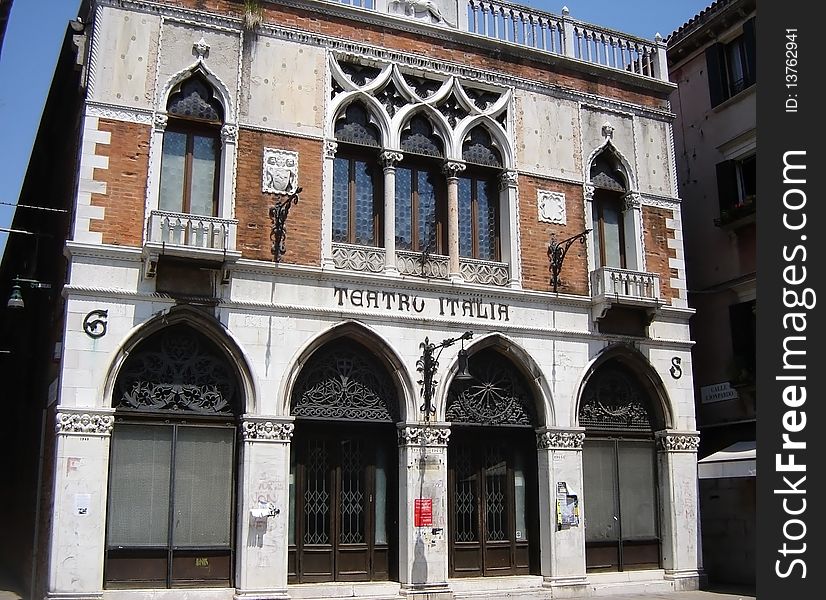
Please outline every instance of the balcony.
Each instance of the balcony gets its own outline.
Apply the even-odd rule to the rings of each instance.
[[[664,303],[660,299],[660,277],[656,274],[609,267],[603,267],[591,272],[592,308],[592,316],[595,321],[601,320],[612,306],[619,306],[644,309],[651,320],[656,310]]]
[[[455,26],[460,31],[497,40],[505,44],[524,47],[655,80],[668,81],[666,57],[666,45],[661,38],[651,41],[587,23],[571,18],[566,9],[559,15],[507,2],[480,0],[457,0],[458,21]],[[428,9],[425,2],[396,2],[389,0],[339,0],[340,4],[364,10],[384,12],[433,24],[447,24],[453,26],[452,20],[441,15],[437,9]]]
[[[755,222],[756,218],[756,196],[749,196],[741,202],[720,210],[720,217],[714,219],[714,224],[721,229],[735,231],[747,225]]]
[[[157,210],[152,210],[148,219],[147,238],[144,244],[144,253],[148,259],[148,275],[152,276],[153,264],[157,262],[159,256],[165,255],[223,264],[234,262],[241,256],[240,252],[235,251],[237,220]]]

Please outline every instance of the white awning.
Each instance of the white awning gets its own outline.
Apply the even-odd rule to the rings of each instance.
[[[756,477],[756,441],[741,441],[698,461],[698,478],[705,479],[742,477]]]

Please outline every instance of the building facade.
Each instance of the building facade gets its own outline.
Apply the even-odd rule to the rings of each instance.
[[[753,0],[717,1],[673,33],[668,40],[669,71],[677,89],[672,93],[671,105],[677,116],[674,126],[680,196],[683,200],[689,303],[698,312],[691,318],[698,427],[702,433],[699,451],[704,565],[711,580],[755,584],[756,507],[756,387],[756,147],[756,4]]]
[[[319,0],[270,2],[101,0],[91,4],[73,227],[66,243],[65,324],[51,413],[56,424],[47,527],[46,598],[173,598],[185,586],[195,598],[311,598],[332,595],[447,598],[508,590],[523,597],[561,597],[607,589],[687,589],[698,585],[697,447],[680,204],[677,191],[665,43],[634,38],[572,19],[494,2],[384,2],[359,6]]]

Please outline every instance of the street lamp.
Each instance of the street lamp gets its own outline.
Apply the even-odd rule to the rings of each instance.
[[[437,344],[431,343],[427,337],[420,345],[422,356],[417,362],[417,369],[422,375],[422,379],[418,382],[422,387],[421,394],[425,403],[419,409],[425,413],[425,420],[430,421],[431,415],[436,412],[432,402],[435,385],[434,375],[438,366],[438,360],[443,349],[452,345],[458,341],[462,341],[462,347],[459,352],[458,359],[458,372],[453,379],[460,380],[467,380],[473,378],[468,371],[468,354],[464,347],[463,342],[472,338],[473,332],[467,331],[458,337],[446,339]],[[434,357],[434,353],[438,348],[439,352]]]
[[[47,289],[51,288],[51,284],[31,279],[17,278],[12,279],[13,284],[10,296],[7,302],[7,308],[20,309],[25,308],[25,305],[21,290],[21,285],[25,285],[31,288],[36,288]]]
[[[548,256],[550,260],[551,283],[553,288],[553,292],[557,293],[560,280],[559,276],[561,272],[564,259],[569,249],[574,242],[578,240],[583,245],[586,237],[592,230],[586,229],[580,233],[565,239],[557,243],[555,236],[552,235],[548,248]]]

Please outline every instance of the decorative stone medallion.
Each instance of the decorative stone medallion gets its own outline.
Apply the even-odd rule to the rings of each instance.
[[[538,190],[538,201],[539,221],[544,222],[562,225],[567,224],[567,217],[565,195],[564,193],[544,190]]]

